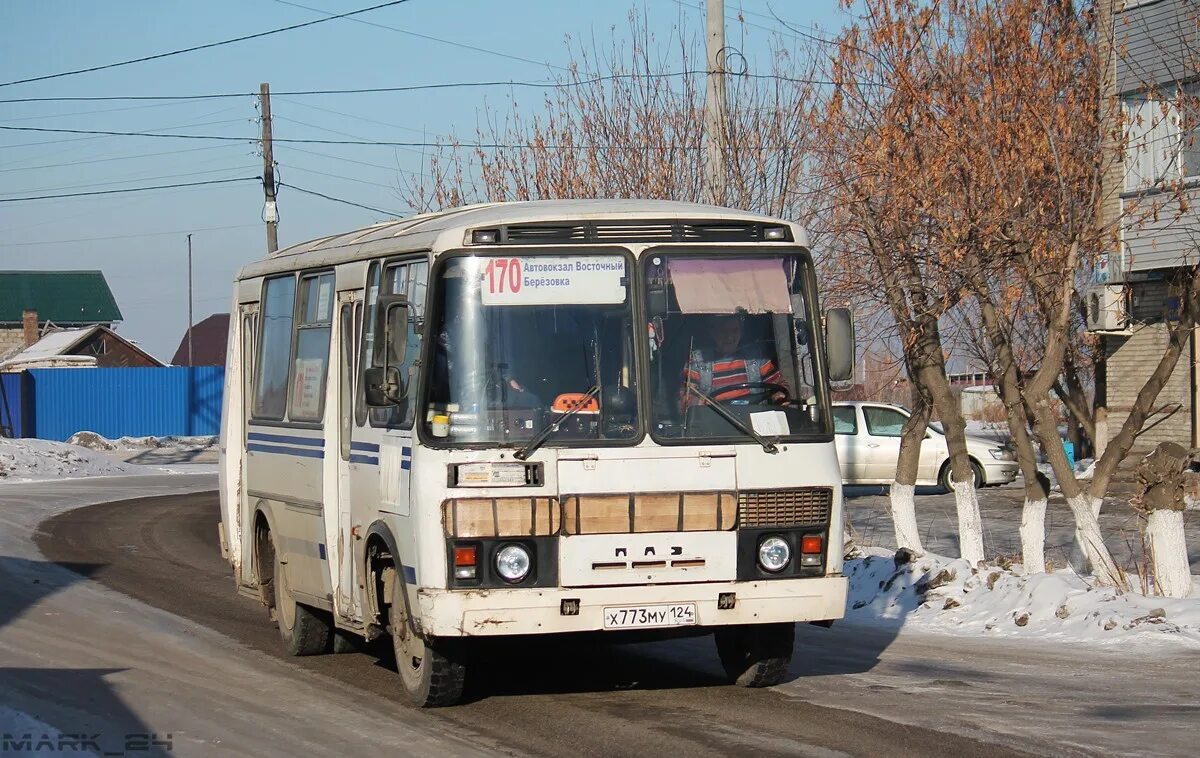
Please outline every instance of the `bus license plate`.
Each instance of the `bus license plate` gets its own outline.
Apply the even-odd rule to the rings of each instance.
[[[669,604],[627,607],[604,607],[604,629],[642,628],[693,625],[697,623],[694,602],[685,604]]]

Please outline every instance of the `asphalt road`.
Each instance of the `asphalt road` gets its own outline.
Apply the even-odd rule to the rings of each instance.
[[[812,675],[812,698],[803,698],[773,690],[747,690],[725,684],[709,639],[638,645],[574,644],[526,639],[494,642],[477,649],[465,705],[432,711],[407,710],[410,717],[478,735],[479,747],[515,754],[643,755],[647,754],[724,755],[751,750],[760,755],[914,754],[959,756],[1017,754],[1010,747],[963,738],[961,728],[942,731],[875,717],[856,707],[826,708],[807,700],[822,700],[821,689],[839,685],[818,662],[798,676]],[[89,578],[147,603],[198,622],[252,648],[282,658],[275,629],[260,604],[238,595],[217,545],[218,504],[215,493],[139,499],[86,507],[60,514],[41,524],[36,540],[41,551],[51,562],[89,565]],[[324,676],[359,689],[367,696],[403,703],[388,647],[375,646],[359,654],[285,659],[299,677],[310,683]],[[289,693],[264,691],[260,697],[286,700]]]

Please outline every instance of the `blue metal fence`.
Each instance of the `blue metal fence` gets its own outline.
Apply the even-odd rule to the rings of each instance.
[[[15,373],[10,374],[0,374],[0,435],[7,435],[15,437],[27,436],[24,433],[22,407],[22,375]]]
[[[4,375],[5,389],[12,383],[20,386],[20,430],[14,430],[17,435],[64,441],[77,431],[88,430],[112,439],[124,436],[214,435],[219,432],[224,375],[224,367],[32,369],[17,383],[9,378],[20,375]]]

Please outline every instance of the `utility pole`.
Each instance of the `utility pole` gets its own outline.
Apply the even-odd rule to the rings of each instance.
[[[271,116],[269,83],[260,83],[260,102],[262,121],[263,188],[265,199],[263,218],[266,223],[268,253],[275,253],[278,249],[277,229],[278,217],[276,199]]]
[[[193,298],[192,275],[192,234],[187,234],[188,255],[187,259],[188,299],[188,325],[187,336],[188,358],[188,367],[194,366],[193,342]]]
[[[706,163],[704,189],[705,200],[714,204],[723,204],[725,200],[725,128],[727,107],[724,64],[725,60],[725,31],[724,0],[707,0],[706,15],[707,82],[705,108]]]

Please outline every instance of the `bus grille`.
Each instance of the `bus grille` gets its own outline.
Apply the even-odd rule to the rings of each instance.
[[[739,527],[788,527],[806,525],[827,525],[831,519],[832,499],[832,488],[814,488],[744,491],[738,492]]]

